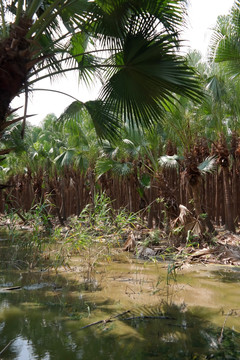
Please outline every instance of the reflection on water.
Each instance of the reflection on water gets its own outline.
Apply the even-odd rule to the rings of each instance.
[[[17,359],[20,360],[29,360],[34,359],[34,352],[33,347],[31,341],[25,339],[21,336],[18,336],[14,341],[12,344],[13,352],[17,354]],[[46,360],[48,359],[44,357],[43,359]]]
[[[83,359],[88,360],[114,359],[118,360],[127,359],[145,360],[152,359],[240,359],[240,310],[236,306],[239,300],[230,296],[240,292],[233,280],[240,274],[238,270],[227,270],[232,281],[226,283],[224,268],[188,272],[179,276],[179,288],[174,288],[176,295],[174,301],[181,300],[178,305],[168,305],[158,297],[158,305],[150,306],[154,291],[153,269],[150,265],[133,275],[133,266],[128,264],[118,264],[104,274],[105,282],[94,293],[84,290],[82,283],[75,278],[68,278],[54,275],[4,271],[0,272],[0,352],[6,347],[0,359],[39,360]],[[119,314],[130,307],[134,308],[130,313],[88,328],[80,329],[85,325]],[[192,293],[198,294],[198,303],[196,303]],[[184,306],[182,299],[192,307]],[[208,306],[204,302],[204,298],[209,299]],[[144,277],[144,270],[147,274],[147,281]],[[19,289],[10,289],[19,285]],[[225,296],[226,302],[221,301]],[[202,302],[206,306],[200,306]],[[221,300],[218,304],[217,299]]]

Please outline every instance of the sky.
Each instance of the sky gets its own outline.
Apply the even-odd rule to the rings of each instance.
[[[211,30],[216,22],[217,16],[227,14],[235,1],[233,0],[189,0],[187,29],[183,33],[183,38],[186,39],[186,49],[190,48],[199,50],[203,56],[207,56],[207,49],[211,35]],[[28,114],[37,114],[31,118],[31,123],[37,125],[44,119],[47,114],[53,113],[58,117],[64,110],[74,100],[69,97],[51,92],[37,91],[33,91],[29,97]],[[92,86],[90,90],[81,84],[79,87],[77,74],[71,73],[67,73],[67,79],[56,80],[52,83],[48,80],[43,80],[37,83],[35,88],[55,89],[56,90],[65,92],[74,97],[84,102],[89,100],[93,100],[97,98],[97,86]],[[14,99],[11,105],[13,109],[22,106],[18,113],[21,117],[23,113],[24,96],[19,96],[18,98]]]
[[[186,39],[190,47],[199,50],[205,57],[207,53],[207,49],[211,36],[212,32],[211,30],[215,24],[218,16],[221,15],[226,15],[229,11],[234,3],[234,0],[190,0],[188,10],[188,29],[184,33]]]

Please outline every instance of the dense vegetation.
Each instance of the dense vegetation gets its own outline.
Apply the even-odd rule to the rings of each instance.
[[[184,15],[183,7],[185,1],[156,1],[153,6],[151,1],[141,1],[141,8],[132,1],[121,1],[117,2],[57,1],[62,5],[57,9],[57,2],[47,1],[12,2],[11,7],[2,1],[2,15],[9,12],[14,20],[10,27],[6,22],[7,17],[2,16],[1,51],[1,68],[16,80],[14,63],[22,56],[24,74],[16,86],[9,82],[12,91],[6,91],[6,81],[1,76],[0,87],[5,99],[0,99],[1,115],[1,155],[8,155],[1,159],[1,182],[8,186],[1,193],[0,212],[15,210],[22,216],[36,204],[43,204],[47,201],[53,205],[47,209],[52,214],[57,215],[62,225],[70,215],[79,215],[88,203],[94,207],[96,194],[105,192],[115,209],[125,208],[130,212],[138,212],[151,228],[155,226],[167,229],[173,220],[179,216],[179,204],[185,205],[192,213],[198,225],[190,229],[202,236],[206,231],[215,232],[212,223],[223,225],[234,233],[240,216],[239,197],[239,159],[240,153],[239,130],[239,66],[238,41],[240,5],[237,0],[229,16],[219,17],[210,46],[209,59],[204,61],[197,52],[190,53],[185,60],[176,50],[180,45],[178,34]],[[82,80],[89,81],[99,75],[104,83],[98,100],[84,104],[75,100],[58,120],[53,114],[48,115],[39,126],[15,124],[20,120],[10,108],[10,102],[21,90],[26,92],[24,123],[26,119],[27,98],[31,85],[47,75],[44,71],[48,68],[51,76],[67,71],[60,66],[65,60],[71,67],[67,70],[78,68]],[[49,11],[52,15],[42,29],[41,20],[46,18]],[[56,34],[63,29],[63,24],[68,32],[56,38]],[[99,59],[99,53],[103,49],[107,57]]]
[[[239,244],[240,194],[240,101],[239,65],[240,1],[236,0],[230,14],[218,18],[210,46],[208,59],[202,59],[196,50],[183,57],[180,38],[187,9],[187,0],[0,0],[0,272],[0,356],[46,358],[109,358],[189,358],[238,359],[240,352],[238,290],[240,255]],[[40,79],[66,74],[76,70],[80,80],[91,86],[97,78],[102,86],[97,100],[84,103],[76,99],[59,118],[50,113],[37,127],[28,123],[28,96]],[[177,284],[176,273],[188,262],[195,262],[234,265],[231,269],[220,266],[203,272],[189,268]],[[22,92],[26,95],[23,109],[11,109],[11,101]],[[134,257],[126,252],[134,251]]]

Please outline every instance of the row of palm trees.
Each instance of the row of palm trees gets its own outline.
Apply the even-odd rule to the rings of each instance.
[[[94,193],[105,192],[113,201],[113,208],[126,207],[129,211],[140,212],[143,218],[147,219],[149,228],[155,225],[162,226],[164,222],[168,222],[178,216],[178,204],[183,204],[193,211],[201,218],[201,214],[208,212],[209,218],[220,224],[224,224],[233,231],[227,220],[228,215],[222,166],[218,165],[216,160],[217,152],[208,147],[205,141],[199,139],[194,148],[194,167],[192,163],[192,154],[187,153],[184,157],[176,154],[172,155],[176,150],[170,141],[167,145],[167,149],[163,150],[163,142],[158,148],[160,155],[163,151],[170,155],[159,156],[153,163],[155,154],[151,153],[147,154],[142,147],[127,137],[122,145],[127,144],[126,149],[121,151],[121,157],[103,154],[103,149],[98,143],[98,148],[95,148],[95,164],[92,157],[88,159],[88,152],[82,159],[82,167],[75,165],[73,157],[65,157],[63,164],[56,164],[60,155],[51,160],[51,152],[49,158],[42,161],[42,168],[37,163],[37,157],[42,156],[42,147],[36,144],[40,151],[37,155],[35,149],[29,146],[27,150],[33,161],[26,164],[26,153],[17,158],[18,165],[15,158],[16,174],[9,178],[8,183],[14,186],[2,192],[3,202],[8,208],[28,210],[36,203],[43,202],[47,200],[54,205],[51,211],[58,215],[62,222],[70,215],[74,214],[78,215],[87,204],[94,203]],[[231,156],[232,165],[229,170],[233,178],[228,180],[231,187],[230,194],[234,194],[232,205],[229,209],[231,215],[230,219],[237,221],[239,217],[239,203],[238,199],[239,185],[238,159],[236,155]],[[238,154],[238,146],[233,154]],[[212,151],[212,156],[205,158]],[[196,158],[199,165],[195,166]],[[202,225],[209,228],[209,224]],[[33,166],[36,160],[36,167]]]
[[[204,63],[196,52],[189,55],[187,61],[178,56],[175,51],[179,43],[173,28],[181,23],[182,15],[179,5],[183,2],[159,1],[152,7],[147,0],[139,11],[132,2],[97,1],[90,4],[99,14],[101,21],[96,24],[91,16],[81,19],[84,26],[71,39],[70,52],[81,43],[83,33],[94,34],[98,44],[111,46],[112,53],[97,64],[92,60],[92,51],[87,52],[93,62],[86,65],[86,74],[81,67],[81,75],[91,76],[95,70],[104,69],[106,77],[99,100],[84,103],[75,100],[58,120],[51,114],[44,121],[42,127],[27,127],[24,142],[21,137],[23,130],[19,125],[13,125],[18,119],[8,120],[9,129],[2,132],[2,155],[13,148],[19,152],[2,159],[2,174],[18,174],[17,178],[8,181],[18,185],[5,192],[5,203],[13,194],[21,208],[27,207],[18,189],[28,184],[28,200],[43,201],[46,191],[52,194],[60,219],[64,220],[71,213],[78,213],[87,202],[94,202],[94,193],[105,189],[118,206],[127,206],[130,211],[143,210],[143,216],[147,216],[149,226],[160,223],[163,211],[167,219],[177,215],[176,205],[183,203],[194,210],[203,230],[213,228],[207,218],[200,215],[206,211],[212,220],[224,223],[229,230],[235,231],[239,213],[237,201],[238,181],[239,83],[237,69],[237,16],[240,11],[240,3],[236,1],[230,15],[219,18],[211,47],[211,56],[215,63]],[[119,5],[125,16],[115,27],[107,26],[117,12]],[[39,1],[41,11],[49,11],[50,2]],[[84,53],[74,52],[74,61],[83,62]],[[71,193],[77,189],[77,202],[72,210]],[[163,25],[159,34],[154,26],[159,20]],[[44,66],[44,61],[54,61],[47,56],[38,61]],[[194,70],[202,84],[201,91]],[[160,205],[155,200],[159,198],[163,199]],[[15,8],[21,2],[15,1]],[[34,77],[37,71],[32,69]],[[56,59],[55,64],[62,63]],[[128,19],[129,10],[132,16]]]

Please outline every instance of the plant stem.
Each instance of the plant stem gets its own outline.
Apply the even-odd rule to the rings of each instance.
[[[20,18],[21,18],[23,7],[23,0],[18,0],[17,11],[16,15],[15,24],[18,25],[19,23]]]
[[[33,18],[32,17],[36,12],[39,8],[42,2],[42,0],[33,0],[30,4],[28,8],[27,9],[26,14],[29,18]]]
[[[75,58],[79,56],[82,56],[96,53],[100,52],[111,51],[119,50],[117,49],[106,49],[108,50],[102,49],[97,49],[95,50],[87,51],[73,55],[68,56],[64,58],[62,58],[58,60],[54,60],[54,63],[57,64],[64,62],[70,59]],[[50,67],[52,65],[47,64],[40,69],[29,74],[28,79],[37,74],[39,74],[39,72],[44,70]],[[58,52],[56,51],[57,52],[47,54],[46,57],[50,58],[57,54]],[[112,66],[113,68],[113,65],[107,65],[110,67]],[[62,53],[62,51],[58,51],[60,52],[58,53]],[[120,66],[121,65],[117,66],[120,67]]]

